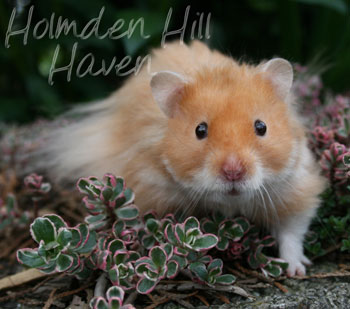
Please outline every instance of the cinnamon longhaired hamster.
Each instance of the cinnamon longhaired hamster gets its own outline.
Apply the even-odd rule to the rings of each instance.
[[[197,212],[203,213],[218,210],[229,216],[242,215],[269,229],[278,241],[280,257],[289,263],[288,276],[305,275],[305,268],[310,262],[303,253],[303,242],[304,236],[319,204],[318,196],[324,188],[324,181],[308,147],[301,118],[297,113],[291,92],[293,73],[292,65],[284,59],[276,58],[255,66],[237,62],[230,58],[210,49],[202,42],[193,42],[190,46],[176,42],[153,51],[150,71],[145,67],[136,75],[130,77],[122,87],[105,100],[81,110],[85,115],[82,119],[56,131],[46,147],[49,154],[50,171],[54,178],[69,178],[76,181],[78,177],[92,175],[100,177],[107,172],[123,176],[136,195],[136,203],[143,212],[154,209],[161,213],[181,210],[187,215]]]

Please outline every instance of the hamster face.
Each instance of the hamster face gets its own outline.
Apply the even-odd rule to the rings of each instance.
[[[258,190],[262,190],[265,181],[282,173],[288,166],[293,148],[294,132],[288,116],[288,105],[277,96],[271,83],[265,76],[254,68],[242,65],[236,67],[209,69],[197,74],[196,78],[184,87],[177,113],[168,120],[168,128],[163,143],[163,161],[166,167],[176,181],[183,185],[203,194],[214,192],[219,196],[237,196],[243,194],[252,194]]]

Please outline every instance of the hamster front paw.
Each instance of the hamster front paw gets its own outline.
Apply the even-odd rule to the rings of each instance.
[[[287,275],[288,277],[299,276],[304,276],[306,273],[306,267],[304,266],[308,266],[312,265],[312,263],[306,256],[302,254],[302,256],[298,259],[289,260],[289,258],[283,258],[287,261],[289,265],[287,271]]]
[[[297,275],[301,276],[305,275],[306,271],[305,266],[312,264],[310,260],[304,255],[303,250],[303,244],[304,236],[307,230],[310,221],[312,216],[312,212],[305,212],[298,215],[290,216],[283,221],[278,226],[276,230],[276,237],[279,245],[279,249],[280,257],[284,260],[289,264],[287,271],[288,278]]]

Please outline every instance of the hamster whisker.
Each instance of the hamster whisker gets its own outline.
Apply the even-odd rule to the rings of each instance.
[[[263,189],[266,193],[269,199],[271,207],[269,208],[271,209],[273,213],[274,219],[277,219],[278,217],[278,215],[276,207],[274,202],[270,195],[269,191],[266,188],[264,184],[262,184],[262,187]]]
[[[258,192],[261,198],[262,202],[265,215],[266,216],[264,216],[267,221],[268,216],[267,207],[265,201],[264,196],[262,192],[260,186],[258,189]],[[255,210],[256,212],[258,208],[255,208]]]

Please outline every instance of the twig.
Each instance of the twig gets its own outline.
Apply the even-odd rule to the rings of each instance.
[[[138,292],[137,291],[133,291],[127,298],[125,301],[125,304],[133,304],[135,301],[138,295]]]
[[[195,295],[199,292],[197,291],[193,292],[189,294],[177,294],[173,293],[163,290],[159,290],[158,292],[162,294],[167,296],[168,297],[173,296],[171,297],[176,297],[182,299],[184,299]]]
[[[165,297],[159,297],[156,301],[156,302],[144,308],[145,309],[153,309],[157,307],[157,306],[167,302],[170,300],[169,298],[164,296]]]
[[[14,298],[17,298],[28,293],[32,293],[37,289],[48,281],[56,275],[51,275],[53,276],[48,276],[48,277],[41,281],[36,285],[34,287],[19,291],[6,296],[4,296],[0,298],[0,302],[4,302]]]
[[[53,303],[55,299],[54,296],[55,292],[56,294],[57,288],[55,288],[50,292],[48,300],[46,301],[44,306],[43,309],[49,309]]]
[[[37,279],[47,276],[48,275],[41,272],[36,269],[30,269],[16,274],[8,276],[0,280],[0,291],[4,289],[11,288],[18,286],[31,281]]]
[[[192,296],[196,294],[197,292],[197,291],[193,293],[185,295],[180,295],[172,293],[165,291],[159,290],[158,292],[165,295],[166,296],[170,299],[175,301],[179,303],[181,305],[187,308],[191,308],[190,309],[194,308],[194,306],[188,302],[182,299],[184,298]]]
[[[288,293],[288,291],[286,287],[285,287],[280,283],[276,283],[275,279],[270,278],[258,273],[258,272],[244,268],[244,267],[237,263],[235,263],[235,267],[236,267],[242,272],[249,275],[253,276],[262,281],[270,284],[273,285],[278,288],[284,293]]]
[[[284,293],[288,293],[289,292],[287,288],[279,282],[275,281],[273,284],[278,288]]]
[[[344,264],[340,264],[338,265],[341,270],[350,270],[350,265]]]
[[[209,307],[210,305],[208,301],[206,300],[204,296],[197,294],[195,294],[194,297],[198,298],[205,306]]]
[[[245,274],[255,277],[260,280],[268,283],[273,284],[274,280],[258,273],[257,271],[250,270],[245,268],[239,264],[238,263],[234,263],[235,267],[239,269],[239,270]]]
[[[242,280],[238,280],[236,283],[240,285],[254,284],[258,282],[258,279],[255,277],[251,278]]]
[[[216,294],[220,299],[222,301],[227,304],[230,304],[230,300],[224,295],[220,293],[216,293]],[[209,304],[206,305],[209,306]]]
[[[151,294],[146,294],[146,295],[152,302],[153,303],[154,303],[158,300]]]
[[[350,272],[346,272],[336,271],[337,272],[325,273],[321,273],[305,276],[297,276],[293,277],[293,279],[304,280],[316,278],[319,279],[323,278],[340,277],[346,277],[350,276]]]
[[[167,291],[168,290],[176,290],[180,291],[193,290],[204,290],[211,291],[215,290],[216,291],[227,292],[237,294],[247,298],[251,298],[254,299],[254,296],[253,296],[248,293],[243,289],[242,288],[235,285],[223,286],[215,286],[211,287],[204,285],[199,284],[189,281],[187,282],[189,283],[183,283],[179,285],[174,284],[170,284],[166,285],[165,284],[159,285],[154,289],[158,291],[163,290]]]
[[[242,273],[237,270],[233,269],[229,267],[227,267],[228,270],[237,277],[241,278],[242,279],[246,279],[247,277],[246,275]]]

